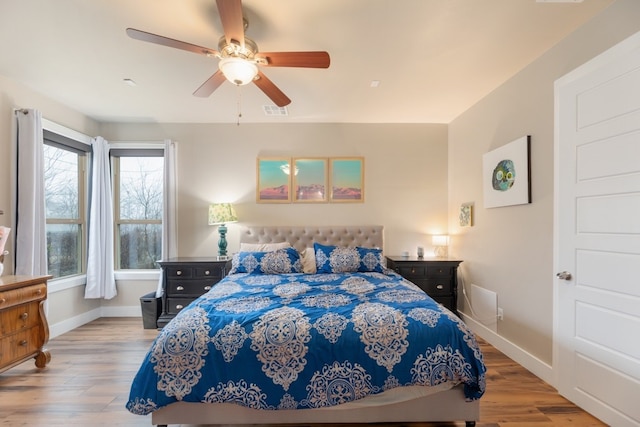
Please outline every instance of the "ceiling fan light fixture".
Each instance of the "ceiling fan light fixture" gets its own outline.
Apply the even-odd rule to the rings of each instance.
[[[230,58],[222,58],[219,63],[219,68],[227,80],[234,84],[239,86],[249,84],[254,80],[258,73],[258,68],[256,64],[250,61],[240,58],[228,57]]]

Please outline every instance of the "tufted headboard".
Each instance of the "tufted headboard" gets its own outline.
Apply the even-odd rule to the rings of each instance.
[[[275,243],[287,241],[300,252],[308,247],[313,247],[313,243],[339,246],[377,248],[383,249],[383,226],[321,226],[317,227],[303,226],[250,226],[241,232],[240,243]]]

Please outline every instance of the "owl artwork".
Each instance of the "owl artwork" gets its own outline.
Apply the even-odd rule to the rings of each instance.
[[[507,191],[513,186],[516,174],[515,169],[514,162],[511,160],[501,160],[493,170],[492,181],[492,185],[494,190],[501,191]]]

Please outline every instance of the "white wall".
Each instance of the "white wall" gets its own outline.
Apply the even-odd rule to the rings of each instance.
[[[504,321],[498,322],[498,338],[529,354],[532,363],[552,364],[552,292],[555,273],[552,269],[553,245],[553,130],[554,106],[553,93],[555,80],[618,42],[640,30],[640,3],[636,0],[618,0],[596,18],[579,29],[452,122],[449,127],[449,204],[450,232],[455,236],[452,240],[452,251],[465,261],[462,266],[466,284],[473,283],[498,293],[498,305],[504,309]],[[483,208],[482,177],[482,155],[523,135],[531,135],[532,192],[533,204],[487,209]],[[470,228],[460,228],[456,219],[460,203],[475,202],[475,225]],[[470,316],[470,308],[466,305],[463,311]]]
[[[447,125],[419,124],[239,124],[119,124],[103,124],[102,135],[109,140],[154,140],[169,138],[178,141],[179,237],[178,251],[180,256],[209,256],[217,254],[218,228],[206,225],[209,202],[228,201],[235,203],[240,222],[228,226],[229,253],[237,252],[239,245],[239,230],[246,225],[331,225],[377,224],[385,226],[385,253],[398,254],[405,250],[414,253],[418,245],[431,249],[430,236],[447,230]],[[269,156],[308,157],[362,156],[365,160],[365,203],[311,203],[272,204],[256,203],[256,158]]]

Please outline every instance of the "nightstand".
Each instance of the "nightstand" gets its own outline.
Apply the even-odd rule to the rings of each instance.
[[[437,302],[443,305],[457,315],[457,295],[458,291],[457,272],[457,268],[462,261],[448,258],[423,258],[396,256],[387,256],[387,267],[393,270],[405,278],[418,286]]]
[[[214,258],[203,258],[179,257],[157,262],[162,267],[163,281],[162,312],[157,322],[157,327],[162,328],[184,308],[194,300],[208,291],[226,275],[226,265],[229,260],[218,260]]]

